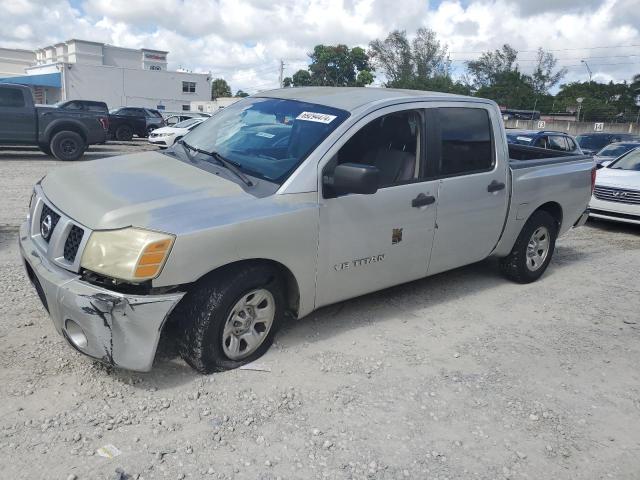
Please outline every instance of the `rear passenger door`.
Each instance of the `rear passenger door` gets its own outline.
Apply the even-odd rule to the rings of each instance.
[[[436,225],[434,241],[429,268],[429,275],[479,261],[487,257],[499,240],[505,221],[508,205],[507,177],[508,173],[507,161],[499,161],[507,152],[497,152],[494,139],[502,135],[502,125],[492,109],[480,105],[465,107],[446,107],[437,109],[438,121],[438,130],[432,151],[439,150],[436,154],[439,159],[438,172],[439,181]]]

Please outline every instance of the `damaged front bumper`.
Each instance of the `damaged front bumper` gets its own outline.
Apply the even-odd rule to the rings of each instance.
[[[71,346],[83,354],[121,368],[139,371],[149,371],[152,366],[161,330],[170,313],[184,295],[184,292],[158,295],[127,295],[95,286],[81,280],[78,275],[54,265],[40,254],[28,234],[27,225],[23,224],[20,231],[19,243],[27,274],[49,314],[57,331],[66,339]]]

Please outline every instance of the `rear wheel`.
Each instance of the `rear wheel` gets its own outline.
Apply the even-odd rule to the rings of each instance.
[[[55,158],[64,161],[75,161],[82,157],[87,147],[86,143],[82,137],[78,133],[70,131],[62,131],[55,134],[51,140],[50,145],[50,149]]]
[[[219,275],[203,281],[182,300],[172,315],[177,320],[179,329],[178,350],[185,361],[199,372],[204,373],[233,369],[259,358],[268,350],[284,316],[284,301],[282,281],[278,273],[264,265],[251,265]]]
[[[500,260],[500,266],[503,273],[508,278],[519,283],[530,283],[540,278],[547,268],[553,255],[558,231],[557,221],[548,212],[540,210],[533,213],[524,226],[510,254],[506,257]]]
[[[129,141],[132,139],[133,135],[133,131],[131,127],[127,125],[122,125],[117,128],[115,132],[115,136],[116,140],[121,141]]]

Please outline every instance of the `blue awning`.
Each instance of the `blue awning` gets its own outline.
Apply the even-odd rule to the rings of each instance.
[[[61,88],[61,72],[55,72],[57,73],[42,74],[8,77],[0,79],[0,83],[6,83],[26,85],[32,86]]]

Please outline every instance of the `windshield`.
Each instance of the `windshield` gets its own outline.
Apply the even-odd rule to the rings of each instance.
[[[202,122],[202,120],[193,118],[191,118],[175,124],[173,127],[178,128],[187,128]]]
[[[585,148],[591,150],[598,150],[605,146],[609,143],[609,137],[606,135],[580,135],[575,138],[581,148]]]
[[[629,170],[636,171],[640,171],[640,148],[636,148],[612,163],[606,168],[614,169]]]
[[[617,157],[636,147],[640,146],[640,144],[610,144],[599,151],[596,155],[599,156]]]
[[[244,173],[272,182],[281,184],[318,144],[326,138],[349,115],[345,111],[323,106],[299,101],[267,98],[247,98],[224,109],[183,138],[190,147],[208,152],[216,152],[234,164]],[[215,162],[212,158],[202,156],[204,160]]]

